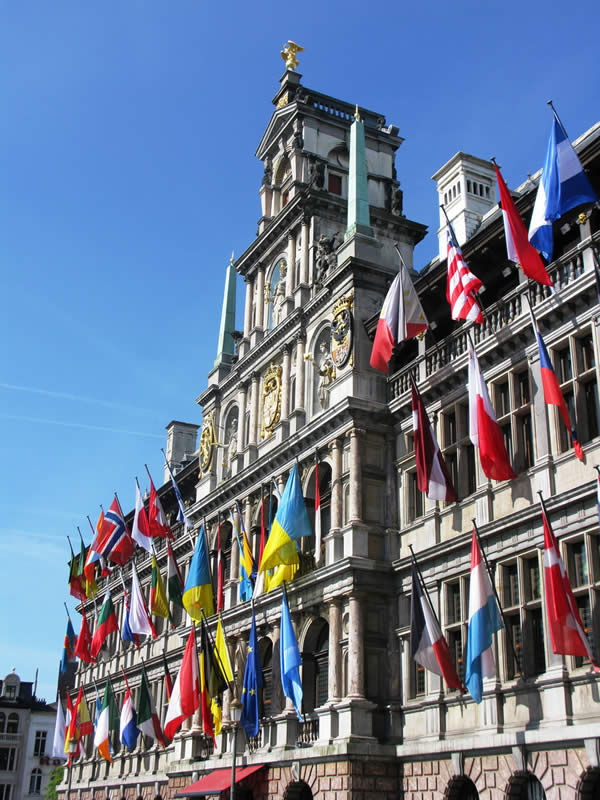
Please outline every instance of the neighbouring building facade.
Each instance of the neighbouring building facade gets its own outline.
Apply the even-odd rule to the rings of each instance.
[[[263,499],[274,508],[293,463],[298,462],[307,509],[314,520],[315,465],[318,461],[323,535],[321,551],[316,554],[314,537],[302,539],[299,572],[287,589],[301,654],[305,719],[300,723],[280,690],[279,653],[281,589],[257,598],[255,608],[264,681],[260,734],[239,745],[238,766],[263,765],[238,784],[236,797],[336,800],[578,798],[600,797],[600,685],[589,664],[552,654],[543,606],[542,521],[537,491],[543,492],[591,643],[600,642],[600,555],[595,465],[600,458],[599,319],[592,247],[600,245],[600,209],[578,209],[555,224],[555,258],[549,268],[557,293],[530,284],[507,256],[492,163],[459,152],[434,175],[440,199],[453,222],[467,262],[485,285],[486,320],[471,331],[517,478],[500,484],[487,480],[468,437],[467,326],[452,321],[446,298],[445,228],[440,222],[440,255],[419,272],[413,270],[413,250],[427,230],[405,216],[394,159],[403,139],[383,116],[303,87],[298,73],[287,68],[273,102],[276,107],[256,152],[264,167],[258,235],[227,271],[217,358],[198,401],[204,415],[197,449],[197,426],[174,421],[167,428],[167,454],[196,530],[204,519],[214,560],[219,520],[226,564],[226,608],[223,616],[240,695],[251,619],[250,603],[239,603],[239,550],[232,538],[231,515],[240,515],[257,556]],[[472,520],[476,518],[508,623],[495,637],[497,678],[486,680],[482,704],[445,687],[436,675],[422,671],[410,658],[410,544],[415,552],[459,672],[464,672]],[[90,745],[72,769],[72,792],[78,800],[169,799],[205,774],[231,765],[232,733],[226,692],[223,731],[215,749],[203,736],[198,715],[187,722],[166,751],[141,740],[131,754],[114,742],[114,764],[105,764]],[[163,653],[175,678],[190,627],[180,614],[175,630],[156,619],[159,636],[135,649],[113,634],[98,665],[80,665],[77,680],[91,702],[109,674],[120,702],[124,693],[123,668],[136,701],[143,658],[162,719],[166,708]],[[387,378],[368,366],[372,341],[383,299],[399,265],[396,245],[411,273],[431,326],[426,336],[398,347]],[[416,378],[461,499],[453,504],[428,502],[417,489],[409,374]],[[557,416],[544,405],[536,345],[523,297],[528,292],[565,395],[576,415],[586,464],[576,459]],[[575,143],[596,190],[600,189],[600,122]],[[528,220],[539,174],[513,192],[519,211]],[[192,554],[191,536],[175,524],[175,554],[186,571]],[[243,330],[235,331],[235,275],[246,282]],[[148,589],[151,559],[139,549],[134,559],[143,585]],[[176,504],[169,482],[158,493],[174,520]],[[118,576],[108,578],[121,620],[123,592]],[[520,670],[508,646],[509,636],[519,657]],[[164,572],[166,554],[163,542],[158,555]]]
[[[40,797],[46,787],[51,772],[54,767],[63,763],[51,757],[56,710],[56,706],[36,697],[33,682],[23,682],[13,669],[0,683],[0,800],[19,800]]]

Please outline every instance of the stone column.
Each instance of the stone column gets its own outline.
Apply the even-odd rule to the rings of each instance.
[[[305,350],[305,332],[297,335],[296,381],[296,389],[295,406],[296,410],[305,408],[305,364],[304,360]]]
[[[251,397],[250,420],[250,428],[248,440],[250,445],[256,445],[257,441],[258,412],[259,408],[259,383],[260,377],[258,372],[254,372],[251,377]]]
[[[287,342],[283,347],[283,363],[282,372],[281,395],[281,420],[287,420],[289,415],[289,400],[290,378],[291,345]]]
[[[329,602],[329,642],[328,665],[328,703],[336,703],[340,701],[341,697],[341,660],[340,643],[342,632],[342,621],[341,602],[338,598]]]
[[[300,282],[302,284],[308,284],[309,276],[309,246],[310,224],[310,220],[308,217],[304,217],[302,221],[302,236],[301,259]]]
[[[355,428],[350,431],[350,485],[349,508],[349,522],[362,522],[362,473],[360,453],[360,439],[362,431]]]
[[[238,388],[238,451],[242,451],[244,449],[246,440],[246,417],[247,395],[247,383],[240,381]]]
[[[245,275],[244,279],[246,284],[245,310],[244,313],[244,337],[249,338],[252,325],[252,315],[253,293],[254,288],[252,279]]]
[[[265,271],[262,265],[258,267],[257,274],[257,304],[255,322],[256,327],[262,329],[264,326],[264,287]]]
[[[349,625],[348,648],[348,698],[364,698],[364,628],[362,602],[358,595],[350,595],[349,600]]]
[[[285,293],[287,298],[291,297],[293,293],[295,282],[296,241],[295,233],[291,232],[288,235],[287,262]]]
[[[330,445],[330,449],[332,458],[332,478],[331,501],[331,529],[338,529],[342,527],[343,521],[342,470],[343,448],[343,441],[337,437]]]

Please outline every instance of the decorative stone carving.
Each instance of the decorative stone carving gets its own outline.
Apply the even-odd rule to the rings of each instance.
[[[203,421],[202,430],[200,438],[199,451],[199,460],[200,476],[208,471],[211,465],[216,442],[214,422],[214,416],[211,411]]]
[[[398,186],[392,190],[391,205],[391,213],[397,216],[403,216],[403,194],[402,190]]]
[[[334,250],[341,244],[341,240],[338,241],[339,233],[329,237],[322,233],[317,243],[317,248],[315,256],[315,284],[322,284],[324,278],[329,270],[337,266],[337,255]]]
[[[353,319],[352,312],[354,293],[352,290],[349,294],[338,299],[333,309],[333,317],[331,327],[330,350],[335,367],[340,368],[346,364],[352,353],[353,341]]]
[[[264,173],[262,181],[262,186],[272,186],[272,179],[273,175],[272,170],[272,165],[270,161],[271,160],[267,160],[264,166]]]
[[[279,279],[272,294],[267,297],[267,302],[272,304],[272,328],[276,327],[282,320],[283,309],[286,293],[286,267],[285,263],[282,259],[279,264]]]
[[[304,48],[290,40],[285,44],[281,52],[281,55],[285,63],[287,70],[295,71],[299,63],[297,57],[297,52],[303,52]]]
[[[265,374],[263,386],[263,416],[261,430],[261,438],[263,439],[270,436],[280,419],[281,413],[281,379],[282,367],[279,365],[271,364]]]
[[[325,179],[325,163],[319,160],[314,157],[310,157],[308,165],[308,184],[317,188],[323,188]]]

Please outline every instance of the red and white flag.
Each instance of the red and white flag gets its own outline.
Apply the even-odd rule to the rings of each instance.
[[[150,536],[155,537],[167,537],[174,540],[171,530],[168,524],[159,498],[149,472],[148,472],[150,483],[150,492],[148,518]]]
[[[315,521],[314,525],[315,535],[315,564],[318,565],[321,559],[321,544],[322,540],[321,517],[321,508],[319,484],[319,478],[318,461],[315,467]]]
[[[448,688],[462,690],[464,689],[453,662],[447,642],[442,632],[437,618],[432,608],[428,598],[423,592],[416,568],[413,563],[412,572],[411,616],[410,654],[415,661],[425,668],[444,678]]]
[[[479,451],[482,468],[487,477],[498,481],[511,479],[517,477],[512,469],[501,431],[496,419],[495,414],[479,364],[475,350],[469,341],[468,387],[469,397],[469,435],[472,443]]]
[[[577,606],[558,546],[557,541],[551,527],[542,501],[542,510],[544,529],[544,548],[543,555],[545,594],[552,648],[554,653],[566,655],[579,656],[589,659],[598,672],[598,668],[586,636]]]
[[[423,332],[429,327],[421,304],[411,279],[401,263],[400,269],[390,287],[384,301],[377,327],[370,360],[371,366],[387,374],[389,370],[388,363],[391,357],[394,346],[403,341],[414,337]]]
[[[164,733],[168,739],[172,740],[183,721],[192,716],[199,707],[200,687],[198,668],[198,660],[195,636],[195,627],[192,626],[188,639],[182,662],[169,702],[164,727]]]
[[[506,184],[496,164],[494,164],[497,178],[502,210],[508,259],[519,265],[526,276],[544,285],[553,286],[552,281],[545,268],[537,250],[530,244],[527,231]]]
[[[448,224],[447,231],[447,299],[451,307],[451,315],[454,320],[464,319],[480,323],[483,322],[483,313],[476,296],[477,291],[482,287],[482,283],[469,269],[465,262],[460,248],[454,237],[451,227]]]
[[[142,635],[149,635],[156,639],[157,635],[149,614],[148,609],[141,587],[134,564],[132,564],[132,576],[131,605],[129,613],[129,626],[132,633]]]
[[[139,546],[148,552],[152,552],[152,548],[149,524],[143,500],[138,482],[136,477],[136,499],[135,512],[131,536]]]
[[[444,459],[434,435],[421,397],[411,375],[412,397],[412,410],[415,453],[416,457],[418,488],[425,493],[430,500],[439,500],[452,502],[458,499]]]

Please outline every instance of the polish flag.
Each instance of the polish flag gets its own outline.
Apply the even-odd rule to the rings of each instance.
[[[590,660],[597,672],[599,667],[593,657],[583,626],[571,586],[559,550],[557,541],[551,527],[542,502],[542,510],[544,530],[544,545],[543,558],[545,593],[549,627],[553,652],[557,654],[580,656]]]
[[[484,472],[487,477],[498,481],[511,479],[517,477],[512,469],[503,439],[479,364],[475,350],[469,341],[468,387],[469,395],[469,436],[474,446],[478,448],[482,467]]]
[[[199,707],[200,687],[198,669],[198,660],[195,636],[195,627],[192,626],[188,639],[181,666],[170,698],[165,721],[164,732],[168,739],[172,740],[184,720],[192,716]]]
[[[140,488],[136,478],[136,499],[135,512],[131,535],[138,545],[149,553],[152,551],[152,547],[149,524]]]
[[[389,370],[388,363],[391,357],[394,346],[403,341],[414,337],[423,332],[429,327],[421,304],[411,279],[401,263],[400,269],[391,285],[384,301],[377,327],[370,362],[371,366],[387,374]]]
[[[496,164],[494,164],[497,178],[502,210],[508,259],[519,265],[526,276],[531,279],[545,285],[552,286],[552,281],[545,268],[537,250],[530,244],[527,231],[506,184]]]
[[[411,375],[412,397],[412,410],[414,437],[414,442],[417,470],[418,488],[425,493],[428,499],[452,502],[458,499],[444,459],[434,435],[421,397]]]
[[[444,678],[449,689],[463,690],[463,686],[452,660],[449,648],[428,598],[423,591],[416,568],[413,563],[412,570],[410,654],[412,658],[423,667]]]

